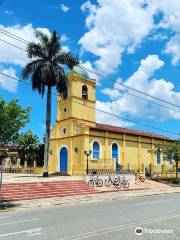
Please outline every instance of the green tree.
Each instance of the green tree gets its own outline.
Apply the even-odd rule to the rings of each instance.
[[[11,100],[8,104],[1,96],[0,98],[0,146],[1,150],[4,146],[14,143],[18,137],[19,133],[19,132],[25,125],[29,120],[30,111],[30,107],[24,109],[18,104],[18,100]]]
[[[25,66],[22,72],[23,78],[26,79],[31,78],[32,85],[32,89],[38,91],[43,97],[46,87],[47,89],[46,117],[46,127],[44,159],[44,171],[43,176],[46,177],[48,176],[48,167],[49,151],[50,137],[51,115],[51,102],[52,88],[55,87],[60,95],[65,97],[67,95],[68,81],[63,67],[66,66],[71,69],[80,62],[79,61],[78,58],[73,56],[71,52],[62,50],[60,42],[60,37],[58,37],[56,31],[52,32],[50,37],[42,32],[40,31],[36,31],[35,34],[39,41],[39,43],[35,43],[33,42],[28,45],[27,49],[28,57],[33,60]]]
[[[16,143],[17,143],[17,150],[21,160],[21,164],[25,160],[27,161],[28,165],[32,166],[33,162],[36,158],[38,149],[39,149],[39,140],[37,136],[38,135],[34,135],[30,130],[26,132],[19,135],[19,136]]]
[[[176,171],[176,179],[178,179],[178,168],[180,160],[180,140],[178,140],[176,141],[168,144],[162,145],[157,145],[155,149],[156,149],[155,151],[156,153],[160,150],[162,154],[164,162],[165,161],[169,161],[173,160],[175,161]]]
[[[44,144],[39,144],[39,146],[36,152],[36,162],[37,166],[42,167],[44,162],[44,154],[45,144],[43,143]]]

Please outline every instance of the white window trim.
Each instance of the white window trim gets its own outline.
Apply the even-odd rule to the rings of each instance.
[[[94,139],[91,143],[91,151],[92,149],[91,159],[94,160],[98,161],[98,160],[102,159],[102,146],[101,142],[97,139]],[[94,142],[98,142],[100,147],[99,150],[99,159],[93,158],[93,146]]]
[[[158,165],[157,158],[157,152],[156,155],[156,165],[158,166],[162,165],[163,158],[162,157],[162,153],[160,151],[160,163]]]
[[[119,165],[120,163],[120,148],[119,144],[115,141],[114,140],[111,144],[111,157],[113,160],[112,155],[112,145],[115,144],[118,146],[118,161],[117,161]]]

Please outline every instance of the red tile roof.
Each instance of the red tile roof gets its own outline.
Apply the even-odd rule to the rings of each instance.
[[[166,140],[173,141],[174,141],[174,140],[168,137],[161,135],[148,132],[136,130],[114,126],[102,124],[96,123],[96,126],[91,127],[91,129],[96,130],[112,132],[123,133],[128,134],[141,136],[145,137],[149,137],[153,138]]]

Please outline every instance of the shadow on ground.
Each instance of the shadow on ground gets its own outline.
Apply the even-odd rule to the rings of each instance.
[[[19,205],[20,204],[16,204],[12,202],[8,201],[0,201],[0,211],[7,211],[12,210],[18,207]]]

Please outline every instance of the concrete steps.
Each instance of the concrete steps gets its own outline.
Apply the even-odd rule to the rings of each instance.
[[[3,184],[2,189],[2,200],[7,201],[27,200],[34,199],[46,198],[55,197],[61,197],[79,195],[97,193],[97,192],[94,188],[90,187],[83,181],[58,181],[54,182],[35,182],[21,183]]]

